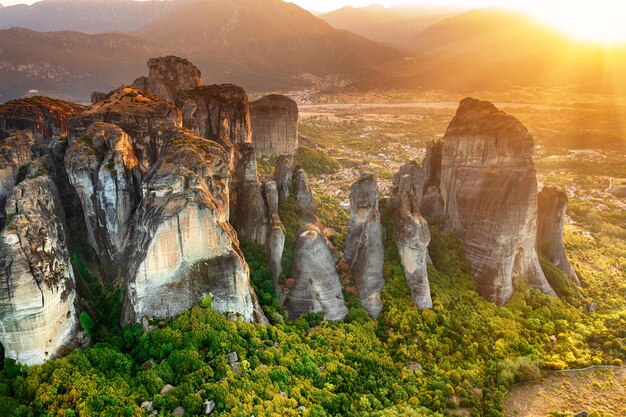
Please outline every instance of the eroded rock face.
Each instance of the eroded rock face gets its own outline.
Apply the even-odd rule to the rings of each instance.
[[[168,131],[173,128],[182,126],[182,115],[180,110],[173,104],[163,99],[138,90],[128,86],[124,86],[107,95],[106,99],[95,104],[86,111],[71,119],[70,125],[71,137],[78,138],[87,135],[89,130],[94,123],[101,122],[116,125],[130,136],[132,140],[133,150],[138,160],[141,171],[147,171],[158,159]]]
[[[375,178],[372,173],[367,173],[351,186],[350,201],[351,210],[346,241],[346,246],[344,254],[359,292],[359,296],[364,306],[372,317],[377,317],[382,310],[381,291],[384,284],[383,269],[383,262],[384,250],[382,242],[382,228],[380,220],[378,186]]]
[[[291,159],[285,155],[280,155],[276,162],[275,169],[273,176],[273,179],[277,186],[279,198],[288,198],[290,194],[290,191],[293,173],[292,172]]]
[[[0,340],[5,349],[6,356],[30,365],[41,363],[48,359],[56,357],[61,349],[74,343],[78,334],[73,273],[66,244],[63,214],[56,186],[46,175],[31,179],[27,179],[16,186],[6,205],[6,212],[10,220],[0,236]]]
[[[26,166],[31,160],[31,147],[34,143],[33,134],[29,131],[24,131],[7,138],[0,142],[0,225],[4,217],[4,209],[7,200],[12,193],[18,179],[21,169],[23,172]]]
[[[153,58],[148,61],[149,75],[146,77],[140,77],[133,82],[133,87],[138,89],[161,97],[174,103],[179,93],[186,90],[194,89],[202,84],[201,74],[200,70],[187,60],[176,56],[167,56],[165,57]]]
[[[282,264],[281,264],[285,243],[285,233],[283,225],[278,212],[278,190],[275,181],[268,181],[263,184],[267,210],[269,217],[269,228],[266,246],[266,250],[269,260],[269,267],[273,274],[273,280],[275,289],[280,293],[279,279],[282,272]]]
[[[443,138],[440,191],[444,204],[446,221],[445,228],[456,232],[464,243],[467,257],[472,265],[480,294],[498,304],[506,304],[513,291],[512,276],[524,276],[530,284],[551,295],[555,295],[540,267],[535,247],[537,224],[537,179],[532,159],[533,139],[527,130],[517,119],[498,110],[491,103],[468,98],[462,101]]]
[[[250,103],[253,138],[253,143],[257,155],[262,156],[270,156],[293,155],[298,147],[298,108],[297,103],[285,95],[271,94]]]
[[[304,212],[309,211],[315,211],[317,207],[313,197],[313,195],[308,179],[307,173],[302,168],[298,168],[295,173],[295,180],[296,184],[295,187],[295,191],[296,203],[299,210]]]
[[[125,241],[129,233],[129,222],[139,200],[138,160],[134,153],[131,138],[120,128],[115,125],[98,122],[90,126],[82,137],[73,138],[65,154],[65,165],[69,180],[79,196],[83,209],[89,242],[104,264],[102,270],[111,274],[115,274],[114,267],[123,252]]]
[[[247,143],[239,145],[239,156],[231,189],[231,221],[241,239],[265,245],[268,237],[269,221],[268,211],[263,193],[263,188],[257,177],[256,160],[254,150],[251,144]]]
[[[79,114],[87,108],[84,106],[56,99],[45,97],[33,97],[9,101],[4,104],[0,105],[0,139],[3,139],[11,135],[20,131],[29,130],[42,139],[47,142],[53,139],[63,138],[68,136],[69,119],[74,116]]]
[[[431,308],[433,305],[430,290],[427,267],[428,259],[428,246],[430,242],[430,234],[426,220],[419,213],[419,199],[418,195],[421,191],[421,187],[416,187],[416,180],[419,176],[411,175],[417,173],[415,164],[409,163],[402,168],[394,180],[397,184],[394,190],[394,196],[391,203],[394,220],[394,239],[397,245],[406,280],[411,292],[414,304],[420,309]]]
[[[177,106],[182,110],[184,127],[203,137],[220,143],[229,153],[229,163],[231,170],[234,170],[237,158],[238,145],[245,143],[252,143],[249,105],[246,92],[239,86],[228,84],[219,85],[201,86],[189,91],[181,92],[176,99]]]
[[[546,256],[559,268],[565,272],[570,280],[578,285],[581,285],[577,275],[567,257],[563,242],[563,230],[565,214],[567,209],[568,201],[567,194],[562,190],[555,187],[549,187],[545,186],[538,194],[537,227],[537,250]]]
[[[343,296],[339,277],[335,269],[335,263],[327,242],[319,230],[314,227],[310,226],[299,231],[294,254],[294,260],[292,268],[292,274],[296,284],[287,294],[284,304],[291,320],[310,312],[323,312],[328,319],[335,320],[342,320],[348,312]]]
[[[429,219],[436,219],[444,215],[444,205],[440,190],[441,174],[441,160],[443,145],[443,141],[437,141],[428,144],[425,157],[422,166],[424,181],[423,189],[420,208],[420,213],[425,217]]]
[[[184,131],[171,132],[160,159],[147,175],[142,191],[143,197],[133,220],[134,229],[129,240],[127,267],[127,296],[123,305],[124,321],[139,321],[144,316],[162,318],[171,317],[201,301],[205,294],[212,294],[214,308],[224,312],[237,312],[247,321],[266,322],[249,281],[249,269],[239,249],[236,233],[228,222],[228,182],[229,174],[225,150],[217,144]]]

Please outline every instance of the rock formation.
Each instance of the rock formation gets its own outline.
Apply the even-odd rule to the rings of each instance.
[[[69,119],[85,110],[85,107],[77,104],[46,97],[33,97],[9,101],[4,104],[0,105],[0,140],[20,131],[29,130],[42,139],[46,141],[53,139],[63,138],[68,136],[68,125]]]
[[[32,132],[26,131],[18,133],[1,141],[0,142],[0,225],[4,216],[4,209],[7,200],[12,193],[20,175],[20,171],[24,172],[25,169],[31,160],[31,148],[34,142]]]
[[[441,195],[440,187],[441,167],[441,158],[443,146],[443,141],[437,141],[428,144],[425,157],[422,166],[424,183],[420,207],[420,213],[426,218],[435,220],[443,215],[444,205]]]
[[[372,317],[377,317],[382,310],[381,291],[384,284],[383,269],[383,260],[384,250],[382,242],[382,228],[380,219],[378,186],[375,177],[370,173],[365,173],[351,186],[350,201],[350,217],[344,254],[359,292],[359,296],[364,306]]]
[[[263,192],[262,184],[258,181],[254,149],[250,143],[244,143],[239,146],[239,157],[233,178],[231,190],[231,221],[240,238],[262,245],[266,244],[268,238],[269,220],[268,210]]]
[[[276,162],[275,170],[273,175],[273,179],[277,186],[279,198],[288,198],[290,194],[290,190],[293,176],[292,170],[291,161],[289,157],[285,155],[280,155]]]
[[[279,278],[282,272],[282,256],[284,251],[285,241],[285,233],[283,225],[278,212],[278,205],[279,201],[277,185],[274,181],[269,181],[264,183],[264,194],[267,207],[267,211],[269,218],[269,227],[266,245],[266,250],[269,260],[269,267],[273,274],[275,289],[280,292]]]
[[[86,111],[71,119],[70,128],[72,138],[79,138],[87,134],[92,125],[97,122],[101,122],[116,125],[132,138],[133,150],[139,162],[139,166],[142,171],[147,171],[157,160],[164,142],[166,133],[170,128],[182,126],[182,115],[180,111],[175,105],[160,98],[140,91],[131,87],[123,86],[108,95],[106,99],[95,104]]]
[[[65,155],[65,165],[70,182],[76,191],[81,201],[87,230],[89,243],[100,257],[105,275],[112,274],[111,279],[115,275],[114,267],[120,259],[129,230],[129,221],[138,203],[139,197],[138,161],[133,150],[131,138],[118,126],[106,123],[96,122],[88,128],[84,135],[77,138],[72,138]]]
[[[530,284],[551,295],[555,295],[541,270],[535,246],[537,230],[537,180],[532,158],[533,138],[517,119],[498,110],[489,102],[466,98],[461,103],[443,138],[440,189],[445,211],[445,229],[455,231],[463,241],[468,259],[472,265],[480,293],[488,299],[499,304],[506,304],[513,291],[512,276],[524,276]]]
[[[158,162],[148,173],[142,189],[143,197],[133,220],[134,227],[129,239],[127,270],[127,293],[123,308],[124,322],[136,321],[143,317],[171,317],[198,302],[207,294],[212,294],[212,307],[225,312],[237,312],[247,321],[267,322],[249,282],[249,269],[239,249],[236,233],[228,222],[228,171],[226,152],[218,144],[183,131],[171,132]]]
[[[140,77],[133,82],[133,87],[139,90],[147,92],[151,94],[159,96],[169,101],[174,102],[180,92],[193,89],[202,84],[201,74],[200,70],[187,60],[174,56],[167,56],[165,57],[153,58],[148,61],[149,75],[146,77]]]
[[[253,138],[253,145],[258,156],[270,156],[293,155],[298,147],[298,107],[296,102],[284,95],[270,94],[250,103]]]
[[[564,191],[554,187],[549,187],[545,186],[538,195],[537,224],[537,249],[539,253],[546,256],[559,268],[565,272],[570,280],[576,284],[581,285],[577,275],[567,257],[563,242],[563,228],[565,215],[568,203],[567,195]]]
[[[247,95],[241,87],[229,84],[220,85],[201,86],[189,91],[181,92],[175,101],[183,114],[183,126],[198,135],[220,143],[229,153],[229,164],[231,171],[234,170],[237,158],[238,146],[244,143],[252,143],[249,105]]]
[[[302,225],[298,231],[294,253],[291,275],[295,283],[286,293],[284,303],[290,318],[294,319],[309,312],[324,312],[325,316],[332,320],[342,319],[347,313],[347,308],[343,297],[340,279],[335,267],[335,260],[330,249],[331,245],[321,232],[319,222],[315,210],[312,191],[305,171],[300,167],[296,173],[296,184],[295,198],[299,217]]]
[[[317,228],[309,226],[300,230],[297,238],[292,269],[292,275],[295,281],[295,285],[287,294],[284,304],[290,318],[294,319],[309,312],[323,312],[329,320],[341,320],[348,312],[343,296],[339,277],[336,271],[334,259],[325,238]]]
[[[420,202],[420,196],[422,192],[422,179],[421,168],[414,161],[402,166],[399,172],[394,178],[394,196],[391,203],[394,220],[394,239],[398,248],[407,283],[411,292],[414,304],[420,309],[433,308],[430,290],[427,267],[428,259],[428,246],[430,242],[430,234],[427,223],[419,212]]]
[[[6,212],[9,220],[0,237],[0,340],[5,349],[6,356],[27,364],[37,364],[57,356],[63,347],[74,344],[78,334],[73,273],[66,244],[63,213],[56,186],[47,175],[21,181],[16,187],[6,205]]]

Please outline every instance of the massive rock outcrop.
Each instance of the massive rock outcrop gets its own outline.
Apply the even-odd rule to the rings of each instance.
[[[436,141],[428,144],[425,157],[422,165],[423,177],[423,188],[420,207],[420,213],[425,217],[432,220],[436,220],[443,216],[444,204],[441,195],[440,187],[441,177],[441,161],[443,145],[443,141]]]
[[[239,249],[236,233],[228,222],[228,173],[225,150],[217,144],[184,131],[171,132],[160,159],[147,175],[142,191],[143,197],[133,220],[133,230],[129,239],[127,270],[127,293],[123,308],[124,321],[135,321],[145,317],[171,317],[198,302],[207,294],[212,294],[214,308],[226,312],[237,312],[247,321],[266,322],[249,281],[249,269]]]
[[[343,297],[341,283],[335,268],[335,262],[326,240],[319,229],[309,225],[299,231],[294,254],[294,260],[292,268],[292,275],[296,284],[287,294],[284,304],[290,318],[294,319],[309,312],[323,312],[328,319],[335,320],[343,319],[348,311]]]
[[[75,306],[74,278],[67,248],[62,207],[59,198],[57,188],[47,175],[21,181],[16,187],[6,205],[6,212],[9,220],[0,237],[0,340],[5,349],[6,356],[27,364],[37,364],[57,356],[64,347],[75,343],[79,332]]]
[[[137,169],[139,164],[134,152],[131,138],[118,126],[106,123],[96,122],[88,128],[83,136],[72,138],[65,155],[65,165],[69,180],[81,200],[87,230],[89,243],[99,256],[103,267],[102,271],[112,279],[115,275],[115,265],[118,265],[130,227],[129,221],[139,201],[139,181]]]
[[[187,60],[176,56],[167,56],[165,57],[153,58],[148,61],[149,75],[146,77],[139,77],[133,83],[134,88],[159,96],[174,103],[179,93],[186,90],[194,89],[202,84],[201,74],[200,70]]]
[[[182,113],[175,105],[159,97],[138,90],[128,86],[123,86],[107,95],[105,99],[97,103],[70,121],[70,133],[73,138],[79,138],[88,134],[89,130],[94,123],[101,122],[116,125],[130,136],[134,152],[139,162],[140,169],[145,172],[155,163],[159,156],[168,130],[172,128],[182,126]]]
[[[229,164],[231,171],[236,167],[237,159],[238,145],[252,142],[249,105],[246,92],[239,86],[229,84],[219,85],[201,86],[189,91],[181,92],[175,101],[183,114],[183,126],[198,135],[220,143],[229,153]]]
[[[244,143],[239,146],[239,156],[233,177],[231,192],[231,221],[241,239],[263,245],[267,244],[269,224],[270,219],[262,184],[258,181],[254,149],[250,143]]]
[[[423,186],[423,177],[421,168],[416,162],[410,162],[402,166],[394,178],[394,195],[391,201],[394,220],[394,239],[397,245],[406,280],[412,295],[413,302],[419,309],[432,308],[432,301],[428,276],[427,265],[429,259],[428,248],[430,241],[430,234],[427,222],[421,215],[419,211]]]
[[[578,285],[581,285],[577,275],[567,257],[563,242],[563,230],[565,215],[567,209],[568,201],[567,194],[562,190],[555,187],[544,186],[538,195],[537,226],[537,248],[540,253],[546,256],[559,268],[565,272],[570,280]]]
[[[288,198],[290,195],[290,190],[293,176],[291,160],[288,156],[284,155],[280,155],[276,162],[275,169],[273,176],[273,179],[277,186],[279,198]]]
[[[541,270],[535,245],[537,230],[537,180],[532,158],[533,138],[518,120],[497,109],[491,103],[466,97],[461,103],[443,138],[440,189],[445,211],[445,229],[455,231],[463,241],[468,259],[472,265],[480,293],[488,299],[499,304],[506,304],[513,291],[512,276],[522,276],[532,285],[551,295],[556,295]]]
[[[69,119],[85,110],[87,108],[78,104],[68,102],[61,100],[40,96],[9,101],[10,102],[0,105],[0,139],[4,139],[9,136],[17,132],[25,130],[29,130],[45,141],[53,139],[63,138],[68,136],[68,127]]]
[[[0,142],[0,225],[4,218],[4,209],[7,200],[12,193],[14,187],[19,179],[20,173],[23,175],[25,170],[30,162],[32,157],[31,148],[34,142],[32,132],[27,131],[18,133],[1,141]]]
[[[334,320],[342,319],[348,312],[343,296],[340,279],[335,267],[335,261],[330,243],[323,234],[315,211],[316,207],[313,198],[313,194],[305,171],[300,167],[295,174],[297,183],[294,197],[302,226],[298,229],[291,273],[295,285],[286,292],[284,303],[290,318],[294,319],[309,312],[323,312],[327,318]]]
[[[269,218],[269,227],[266,245],[266,252],[268,256],[270,270],[272,271],[274,280],[274,286],[278,293],[280,290],[279,279],[282,272],[282,259],[285,243],[285,233],[283,225],[279,215],[278,209],[279,199],[277,186],[274,181],[268,181],[263,184],[265,200],[267,205],[267,211]]]
[[[276,94],[270,94],[250,103],[253,138],[253,145],[258,156],[270,156],[293,155],[298,147],[298,108],[297,103],[288,97]]]
[[[382,229],[379,208],[379,196],[377,182],[373,174],[365,173],[351,186],[350,201],[350,217],[344,254],[349,266],[363,305],[372,317],[377,317],[382,310],[381,291],[384,284],[383,269],[383,262],[384,250],[382,242]]]

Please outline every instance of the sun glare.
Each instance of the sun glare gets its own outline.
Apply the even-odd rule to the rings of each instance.
[[[620,0],[569,1],[564,0],[544,0],[540,1],[529,1],[518,4],[521,8],[526,10],[553,27],[573,37],[586,41],[598,42],[607,44],[626,43],[626,25],[624,21],[626,14],[626,1]]]

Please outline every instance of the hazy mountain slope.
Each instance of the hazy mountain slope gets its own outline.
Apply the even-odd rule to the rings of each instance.
[[[185,0],[161,1],[99,0],[44,0],[29,6],[23,4],[0,8],[0,29],[20,27],[38,31],[50,31],[69,30],[87,33],[130,32],[161,17],[177,8],[186,2]]]
[[[208,82],[230,81],[242,84],[249,88],[284,88],[300,84],[306,73],[318,76],[337,75],[351,79],[377,78],[395,63],[404,59],[406,55],[394,49],[345,31],[334,29],[327,23],[296,5],[278,0],[202,0],[191,3],[144,27],[136,34],[175,50],[198,64]]]
[[[37,89],[42,94],[71,98],[87,99],[93,89],[111,90],[123,83],[131,83],[133,75],[143,74],[148,57],[157,55],[161,52],[148,42],[133,36],[120,34],[88,35],[75,32],[58,32],[42,33],[16,28],[0,31],[0,102],[27,94],[29,89]]]
[[[400,47],[405,47],[410,44],[412,39],[418,35],[425,28],[445,18],[459,13],[458,11],[443,7],[432,7],[401,5],[386,8],[381,5],[371,5],[364,7],[353,7],[349,6],[318,16],[334,27],[340,29],[344,29],[376,41],[387,43]]]
[[[515,86],[559,86],[594,92],[626,92],[626,84],[621,76],[626,69],[626,48],[606,48],[602,45],[578,42],[528,16],[510,11],[489,8],[474,10],[449,18],[430,26],[413,39],[411,47],[420,57],[421,67],[413,76],[405,79],[399,84],[416,83],[470,91],[478,89],[506,89]]]

